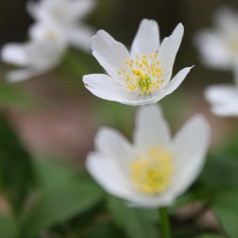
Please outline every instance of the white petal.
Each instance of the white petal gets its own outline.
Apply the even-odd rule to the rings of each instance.
[[[81,19],[86,16],[87,16],[90,11],[95,7],[96,3],[96,1],[94,0],[81,0],[79,1],[73,1],[69,3],[68,4],[68,14],[75,18],[79,18]]]
[[[32,69],[20,69],[18,70],[14,70],[7,72],[6,77],[7,81],[10,82],[17,82],[29,79],[30,78],[34,77],[44,72]]]
[[[227,44],[222,37],[218,34],[214,32],[210,32],[205,30],[198,32],[195,38],[195,44],[200,51],[201,57],[201,62],[211,67],[218,69],[229,69],[231,65],[231,54],[228,50]]]
[[[184,32],[184,28],[182,24],[180,23],[175,29],[171,35],[172,36],[166,37],[162,42],[159,51],[159,56],[160,65],[162,69],[162,77],[165,83],[171,78],[173,66],[177,52],[180,46]]]
[[[131,97],[131,99],[126,100],[120,103],[122,103],[127,105],[136,106],[143,106],[157,103],[159,100],[157,96],[147,97],[149,98],[142,98],[144,97],[140,98],[139,95],[137,98],[133,97]]]
[[[213,19],[216,26],[217,26],[217,30],[219,29],[225,32],[234,32],[234,28],[235,30],[237,26],[237,23],[238,19],[237,14],[235,10],[229,7],[225,6],[226,7],[219,7],[216,11],[214,15],[214,19]]]
[[[45,44],[53,44],[53,48],[55,48],[57,47],[62,49],[62,52],[67,46],[67,40],[64,32],[55,24],[51,22],[49,23],[41,22],[37,22],[30,27],[28,32],[31,39],[31,41],[38,42],[40,41]]]
[[[53,68],[58,64],[59,64],[62,57],[65,49],[58,45],[57,42],[51,41],[45,41],[42,40],[38,41],[31,41],[28,45],[27,43],[26,52],[28,56],[30,60],[31,58],[30,65],[31,67],[35,69],[43,71],[47,71]]]
[[[87,158],[86,163],[86,167],[89,172],[94,179],[110,194],[119,197],[128,201],[130,206],[147,207],[153,207],[164,206],[168,205],[172,203],[171,197],[162,195],[161,197],[155,196],[147,196],[134,190],[134,188],[131,183],[124,174],[121,169],[115,161],[108,157],[104,157],[104,155],[97,153],[91,153]]]
[[[205,160],[205,156],[207,152],[210,141],[210,128],[207,122],[203,116],[197,115],[190,119],[182,128],[177,134],[174,139],[171,145],[171,149],[174,156],[174,174],[172,183],[170,189],[169,193],[179,196],[180,194],[184,193],[197,177],[201,171],[203,167]]]
[[[133,106],[142,106],[156,103],[162,98],[176,89],[184,78],[181,77],[186,76],[182,70],[165,88],[160,88],[158,95],[144,97],[138,94],[140,93],[130,91],[125,87],[120,85],[113,79],[107,75],[103,74],[92,74],[83,76],[83,81],[86,87],[91,93],[100,98],[107,100],[120,102],[120,103]],[[183,70],[186,71],[186,69]]]
[[[104,127],[99,130],[99,131],[96,136],[95,140],[96,150],[107,157],[111,160],[115,160],[116,164],[121,167],[121,170],[128,174],[129,170],[128,172],[130,162],[134,159],[134,153],[131,145],[128,140],[117,131],[113,129],[105,127]]]
[[[25,65],[29,64],[29,58],[27,57],[26,50],[26,44],[10,43],[11,44],[7,44],[2,48],[1,55],[1,59],[6,63],[17,64],[15,65],[22,66],[27,66]]]
[[[85,25],[80,24],[80,26],[74,27],[69,33],[69,39],[72,45],[80,49],[82,49],[86,51],[89,51],[90,49],[90,42],[91,38],[95,33],[93,29],[93,28],[90,27]]]
[[[92,53],[97,60],[110,76],[114,78],[118,78],[118,70],[120,70],[125,67],[125,64],[126,60],[130,58],[129,52],[128,51],[124,45],[117,41],[112,38],[109,34],[102,30],[99,30],[96,35],[92,37],[92,48],[93,52]]]
[[[147,150],[149,147],[154,146],[158,146],[160,145],[167,146],[168,143],[170,139],[170,130],[168,125],[164,118],[160,107],[153,105],[155,106],[150,106],[142,108],[139,109],[136,118],[136,127],[134,133],[134,142],[136,146],[137,147],[141,149],[141,148]]]
[[[159,48],[159,28],[157,22],[153,20],[143,19],[141,22],[138,30],[132,45],[131,53],[133,57],[134,56],[137,54],[141,55],[142,54],[148,54],[155,53]]]
[[[238,90],[236,86],[230,85],[224,84],[226,85],[217,85],[208,87],[205,91],[205,97],[207,101],[211,104],[211,109],[214,114],[221,116],[238,116]]]
[[[117,84],[112,78],[107,75],[103,74],[89,74],[91,75],[87,75],[83,76],[83,81],[85,85],[85,86],[91,93],[100,98],[105,99],[111,101],[115,101],[119,102],[123,104],[134,106],[152,104],[157,102],[159,98],[155,97],[147,98],[143,98],[135,97],[137,96],[130,91],[129,91],[124,87],[120,85]]]
[[[169,81],[165,87],[159,89],[156,95],[158,97],[158,101],[159,100],[166,96],[170,94],[178,88],[185,78],[190,71],[192,67],[186,67],[178,72],[171,81]]]
[[[87,89],[96,96],[101,98],[104,99],[112,101],[118,101],[122,103],[125,101],[125,94],[124,89],[119,86],[112,78],[107,75],[103,74],[89,74],[91,75],[87,75],[83,76],[83,81]]]
[[[26,7],[29,14],[34,18],[37,16],[38,16],[38,7],[39,9],[38,3],[32,2],[34,1],[29,1],[28,3],[27,1]]]
[[[118,166],[115,162],[115,161],[110,158],[105,158],[101,155],[97,153],[90,153],[86,161],[86,166],[88,170],[94,179],[109,193],[116,196],[123,198],[132,196],[131,195],[131,191],[129,182],[126,179],[124,175],[120,170]]]
[[[146,197],[148,198],[140,201],[137,201],[131,202],[127,205],[131,207],[153,208],[164,207],[171,206],[174,202],[176,198],[176,197],[165,194],[160,194],[162,195],[156,195],[152,197]]]

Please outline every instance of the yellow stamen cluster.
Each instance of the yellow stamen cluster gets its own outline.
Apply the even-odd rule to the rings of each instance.
[[[144,55],[136,55],[135,59],[131,59],[126,61],[126,66],[124,70],[124,68],[119,71],[118,72],[119,75],[124,77],[127,83],[128,83],[127,88],[131,90],[135,90],[139,89],[141,95],[150,94],[153,90],[154,89],[159,89],[163,81],[161,78],[162,74],[162,71],[160,67],[160,63],[158,59],[158,54],[156,51],[154,54],[150,54],[149,56],[142,54]]]
[[[45,33],[45,37],[49,40],[54,42],[55,40],[56,42],[57,38],[56,34],[52,31],[48,30],[50,31],[48,31]]]
[[[147,154],[142,156],[132,162],[130,166],[131,179],[136,188],[141,192],[152,195],[162,192],[168,187],[171,180],[173,169],[172,156],[165,148],[161,147],[153,147],[149,149]]]

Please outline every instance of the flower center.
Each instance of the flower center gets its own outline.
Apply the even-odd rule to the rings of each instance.
[[[51,31],[53,30],[48,30],[47,32],[46,30],[45,36],[47,40],[52,41],[53,41],[53,42],[57,40],[57,36],[56,36],[55,32]]]
[[[171,180],[173,169],[172,159],[172,155],[165,148],[161,147],[151,147],[147,153],[135,160],[131,163],[130,168],[130,172],[131,179],[135,187],[141,192],[148,194],[154,194],[162,192],[167,188]]]
[[[128,84],[127,83],[127,88],[131,90],[139,90],[141,95],[150,94],[153,90],[154,89],[159,89],[164,80],[161,79],[162,73],[162,69],[159,67],[160,63],[158,59],[158,52],[153,53],[155,54],[145,55],[146,54],[141,55],[137,55],[136,54],[135,59],[131,59],[126,61],[126,66],[125,70],[124,68],[118,71],[118,74],[124,78]]]

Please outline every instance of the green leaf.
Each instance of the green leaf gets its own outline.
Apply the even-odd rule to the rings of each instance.
[[[218,218],[225,232],[231,238],[237,238],[238,234],[238,228],[237,224],[238,218],[238,191],[233,191],[231,192],[225,192],[219,195],[216,200],[213,206],[214,211]]]
[[[41,156],[40,158],[36,158],[35,161],[35,171],[38,185],[40,190],[42,190],[46,192],[49,191],[57,190],[61,188],[70,186],[73,183],[77,183],[83,178],[79,178],[79,173],[72,168],[64,161],[53,159],[48,157],[46,158]]]
[[[17,237],[17,226],[13,218],[12,217],[0,214],[0,237],[3,238],[13,238]]]
[[[32,105],[32,100],[31,100],[15,85],[7,83],[2,83],[1,81],[0,88],[0,107],[3,108],[11,106],[18,107],[24,107]]]
[[[57,191],[53,191],[49,193],[42,194],[38,199],[29,212],[25,217],[21,229],[22,233],[22,237],[34,237],[39,234],[47,228],[57,224],[65,222],[69,219],[77,215],[86,211],[91,208],[97,204],[102,200],[103,194],[101,190],[90,180],[83,180],[78,183],[71,184],[70,186],[61,188]]]
[[[16,211],[20,212],[22,204],[23,204],[34,181],[33,171],[32,158],[23,145],[14,130],[3,115],[0,114],[0,174],[0,181],[1,185],[0,188],[5,195],[11,202]]]
[[[108,207],[114,221],[118,226],[121,229],[129,236],[127,237],[136,238],[158,238],[159,231],[158,228],[158,211],[155,209],[141,209],[137,208],[127,207],[125,201],[112,197],[109,197],[108,203]]]
[[[85,234],[81,236],[76,237],[78,238],[112,238],[126,238],[123,234],[116,229],[115,228],[112,224],[108,222],[109,223],[102,223],[98,224],[91,229]]]
[[[199,176],[199,181],[204,189],[206,189],[210,194],[212,196],[216,198],[217,193],[221,193],[224,191],[236,189],[238,188],[238,160],[233,160],[223,154],[217,154],[210,157],[200,177]],[[228,175],[224,177],[224,171],[227,171]]]
[[[211,234],[206,234],[204,235],[196,236],[196,238],[222,238],[223,236]]]

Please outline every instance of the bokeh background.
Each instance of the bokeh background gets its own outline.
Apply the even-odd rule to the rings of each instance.
[[[72,54],[79,63],[71,62],[66,57],[60,66],[46,74],[11,86],[15,91],[11,92],[15,102],[5,95],[4,89],[0,90],[0,99],[5,101],[9,104],[6,108],[6,114],[19,133],[28,148],[35,153],[42,153],[51,154],[74,161],[82,161],[93,146],[93,137],[97,129],[102,125],[112,126],[119,129],[130,138],[133,126],[135,108],[105,101],[95,97],[85,89],[82,80],[82,76],[87,73],[102,72],[101,68],[92,56],[82,52],[72,50]],[[174,130],[180,127],[188,117],[197,113],[203,113],[207,119],[211,122],[213,138],[212,147],[217,147],[226,141],[227,136],[234,133],[235,118],[217,118],[209,112],[209,106],[203,98],[203,91],[206,85],[225,82],[232,82],[232,72],[216,71],[201,64],[198,52],[193,43],[196,32],[202,28],[213,28],[213,14],[216,9],[222,6],[229,6],[238,9],[238,2],[233,0],[146,0],[129,1],[125,0],[97,0],[97,5],[93,12],[86,18],[87,22],[97,29],[103,29],[107,31],[116,39],[130,46],[139,24],[142,18],[148,18],[157,20],[160,26],[161,38],[168,36],[180,21],[185,25],[185,34],[175,62],[174,73],[186,66],[196,65],[179,88],[170,96],[163,99],[161,103],[164,107],[165,112]],[[26,0],[0,1],[0,47],[9,42],[24,42],[27,38],[27,29],[32,24],[32,20],[26,11]],[[5,82],[4,73],[13,66],[0,64],[1,83]],[[19,98],[14,92],[23,94]]]

